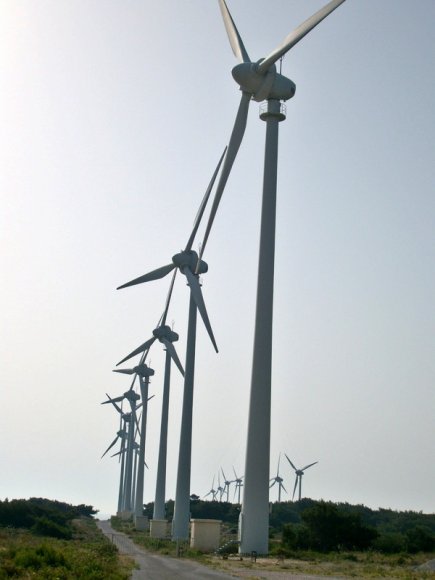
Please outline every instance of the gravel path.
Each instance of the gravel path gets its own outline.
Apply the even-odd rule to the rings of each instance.
[[[186,580],[234,580],[234,576],[215,571],[193,561],[180,559],[152,554],[134,544],[126,535],[116,531],[110,525],[109,521],[101,521],[97,520],[97,525],[102,531],[118,548],[120,552],[131,556],[140,568],[133,571],[131,579],[136,580],[171,580],[175,579]]]

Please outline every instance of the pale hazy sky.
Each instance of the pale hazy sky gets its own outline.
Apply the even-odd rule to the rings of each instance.
[[[111,373],[117,361],[150,336],[163,308],[170,278],[118,292],[115,287],[166,262],[185,245],[200,201],[231,130],[240,95],[230,73],[234,60],[216,0],[123,0],[0,0],[0,196],[1,299],[0,386],[0,498],[43,496],[75,503],[91,503],[106,514],[116,509],[119,466],[115,459],[99,458],[119,428],[116,411],[99,403],[128,389],[131,379]],[[304,479],[304,496],[377,506],[434,512],[435,148],[435,3],[431,0],[348,0],[286,56],[282,71],[298,85],[295,97],[287,103],[288,117],[280,126],[280,140],[275,283],[271,476],[275,474],[279,452],[286,452],[298,467],[317,460]],[[203,292],[220,352],[217,356],[199,321],[193,433],[192,492],[205,495],[218,468],[243,474],[251,362],[265,124],[258,119],[258,104],[252,102],[245,138],[225,191],[205,255],[210,270],[203,278]],[[323,5],[324,0],[227,0],[250,56],[255,60],[269,53],[293,28]],[[150,354],[154,370],[149,415],[145,501],[154,499],[164,354],[158,343]],[[169,430],[168,497],[174,497],[183,382],[174,369]],[[180,336],[177,350],[184,359],[188,290],[180,276],[168,318]],[[287,463],[280,471],[289,492],[295,479]]]

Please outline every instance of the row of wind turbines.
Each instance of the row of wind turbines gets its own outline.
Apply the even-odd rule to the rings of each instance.
[[[225,1],[218,1],[232,50],[240,63],[232,69],[232,74],[241,91],[241,98],[231,136],[204,196],[193,227],[183,251],[175,254],[169,263],[120,286],[124,288],[160,279],[173,272],[165,308],[152,337],[124,358],[119,364],[140,355],[140,364],[130,369],[120,369],[116,372],[135,375],[130,389],[120,397],[111,398],[106,402],[113,405],[121,417],[121,427],[118,434],[122,442],[131,441],[120,454],[121,462],[120,493],[122,487],[123,505],[133,510],[139,522],[142,507],[145,459],[146,423],[149,379],[155,373],[145,363],[151,345],[158,340],[166,350],[166,355],[156,498],[164,496],[169,392],[171,360],[184,376],[184,385],[172,538],[176,540],[188,539],[192,435],[192,416],[195,368],[196,327],[198,310],[214,348],[218,352],[217,345],[203,298],[199,277],[207,272],[208,266],[203,258],[207,243],[224,190],[244,135],[251,100],[267,103],[261,109],[260,117],[266,124],[266,134],[258,277],[253,356],[242,506],[239,523],[240,553],[268,554],[268,546],[271,382],[274,267],[278,143],[278,125],[286,118],[283,103],[294,96],[296,87],[292,81],[277,71],[276,63],[317,25],[345,1],[332,0],[296,28],[265,58],[255,61],[251,60]],[[165,324],[177,270],[185,277],[189,290],[189,308],[184,370],[173,345],[176,340],[174,332]],[[218,174],[219,176],[199,255],[192,248],[201,221]],[[139,448],[133,499],[134,444],[136,429],[139,435]],[[128,413],[124,413],[118,403],[130,404]],[[133,390],[137,378],[139,382],[140,395]],[[139,405],[141,414],[140,424],[137,417]]]
[[[236,484],[234,486],[233,502],[237,495],[237,503],[240,504],[241,489],[243,485],[243,476],[239,477],[233,466],[234,479],[228,480],[222,467],[218,473],[217,480],[218,486],[214,488],[216,476],[213,476],[212,486],[208,493],[203,496],[203,499],[211,496],[211,501],[223,501],[230,502],[230,489],[232,484]],[[298,487],[298,500],[300,501],[302,497],[302,477],[307,469],[318,463],[318,461],[309,464],[302,468],[298,469],[290,459],[286,453],[285,456],[295,473],[296,477],[293,491],[292,500],[293,502]],[[277,484],[278,486],[278,502],[281,502],[282,491],[288,493],[284,485],[284,480],[280,475],[280,470],[281,452],[279,455],[276,475],[269,480],[269,490]],[[222,484],[220,476],[221,472],[223,477]]]

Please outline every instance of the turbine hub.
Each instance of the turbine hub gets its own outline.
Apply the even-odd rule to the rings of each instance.
[[[154,375],[154,370],[147,366],[147,365],[143,363],[133,368],[133,370],[141,377],[146,378]],[[139,399],[139,395],[137,395],[138,400]]]
[[[136,401],[140,399],[140,396],[132,390],[130,390],[125,393],[124,392],[124,397],[131,402]]]
[[[241,90],[252,95],[253,99],[259,102],[269,99],[273,99],[285,101],[288,100],[294,96],[296,89],[295,83],[286,77],[276,72],[276,65],[272,65],[265,75],[258,73],[257,68],[257,63],[252,63],[248,62],[239,64],[233,68],[232,73],[234,79],[240,86]]]
[[[183,272],[183,268],[188,267],[193,273],[202,274],[206,273],[208,271],[208,267],[207,263],[202,260],[200,260],[198,269],[197,267],[198,261],[198,255],[195,251],[191,250],[189,251],[183,251],[173,256],[172,258],[173,264]]]
[[[166,325],[163,325],[153,330],[153,333],[154,337],[161,341],[161,339],[165,339],[172,343],[173,342],[178,341],[179,337],[179,335],[173,331],[170,327]]]

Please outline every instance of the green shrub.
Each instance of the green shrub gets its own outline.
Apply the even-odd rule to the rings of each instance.
[[[39,569],[43,567],[63,567],[67,565],[66,559],[62,552],[46,544],[43,544],[37,547],[23,547],[13,552],[13,560],[16,567],[21,568],[26,568]]]
[[[406,533],[407,546],[408,552],[412,553],[423,552],[432,552],[435,548],[435,534],[428,527],[419,525],[409,530]]]
[[[374,540],[373,545],[374,549],[387,554],[400,553],[406,551],[406,539],[404,535],[398,532],[383,532]]]
[[[71,539],[72,536],[72,532],[70,528],[61,525],[45,517],[36,518],[34,524],[31,529],[33,533],[39,535],[52,537],[60,539]]]

